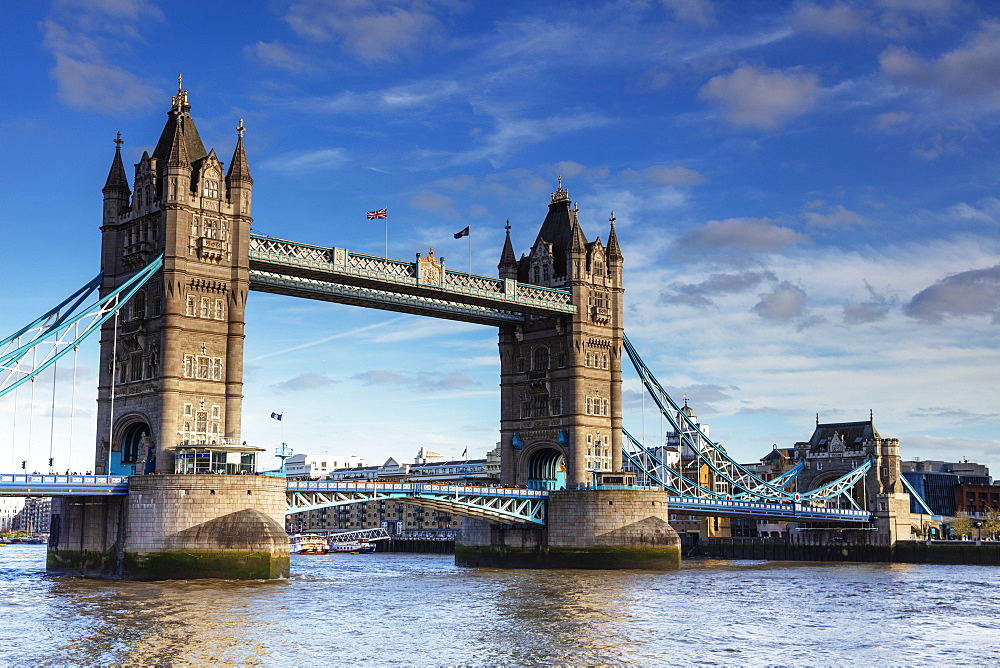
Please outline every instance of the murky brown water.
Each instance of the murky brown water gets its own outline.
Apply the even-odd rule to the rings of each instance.
[[[144,583],[53,578],[44,574],[44,546],[0,547],[0,662],[6,665],[158,665],[227,664],[281,666],[364,664],[447,665],[631,664],[830,665],[998,664],[1000,653],[1000,569],[958,566],[766,564],[759,562],[702,562],[673,573],[473,570],[455,567],[451,556],[402,554],[293,556],[291,580],[276,582],[205,581]]]

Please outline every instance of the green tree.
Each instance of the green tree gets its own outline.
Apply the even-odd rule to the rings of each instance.
[[[949,524],[949,528],[952,534],[956,536],[972,536],[974,527],[973,523],[966,512],[958,512],[953,520]]]
[[[997,534],[1000,533],[1000,510],[987,506],[982,528],[985,534],[991,538],[996,538]]]

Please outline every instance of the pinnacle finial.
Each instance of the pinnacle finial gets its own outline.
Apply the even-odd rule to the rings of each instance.
[[[239,137],[242,138],[243,134],[244,133],[246,129],[244,125],[244,121],[241,117],[239,120],[238,126],[235,128],[238,133]]]
[[[611,214],[609,220],[612,226],[614,226],[616,219],[614,211],[611,211]]]
[[[511,229],[511,227],[509,219],[506,220],[505,230],[506,230],[508,234]]]
[[[172,108],[183,111],[183,108],[189,106],[188,99],[188,91],[183,89],[183,78],[181,74],[178,75],[178,87],[177,94],[172,97]]]
[[[121,146],[124,142],[121,138],[121,133],[119,130],[117,133],[116,140],[115,138],[114,142],[116,145],[116,151],[120,151]]]
[[[560,174],[557,178],[557,188],[556,192],[552,194],[552,202],[565,201],[569,200],[569,195],[568,190],[563,188],[562,183],[562,178]]]

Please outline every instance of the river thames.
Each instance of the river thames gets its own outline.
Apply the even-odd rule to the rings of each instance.
[[[317,664],[481,665],[610,664],[844,665],[997,664],[1000,652],[1000,570],[988,567],[890,564],[813,564],[741,561],[688,561],[678,573],[469,569],[456,567],[450,555],[391,554],[292,556],[292,578],[283,581],[245,582],[212,580],[146,583],[49,577],[44,571],[45,546],[0,547],[0,661],[5,665],[233,665],[294,666]]]

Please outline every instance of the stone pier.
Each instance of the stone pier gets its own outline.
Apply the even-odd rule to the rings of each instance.
[[[673,570],[680,568],[681,558],[680,538],[669,524],[667,492],[639,490],[564,490],[551,493],[548,503],[548,518],[546,527],[514,527],[490,525],[480,521],[466,519],[455,547],[457,565],[484,567]]]
[[[145,580],[209,578],[240,579],[271,579],[285,577],[289,574],[289,542],[283,527],[286,481],[282,478],[236,475],[153,475],[131,477],[128,497],[54,497],[46,570],[53,574]]]

